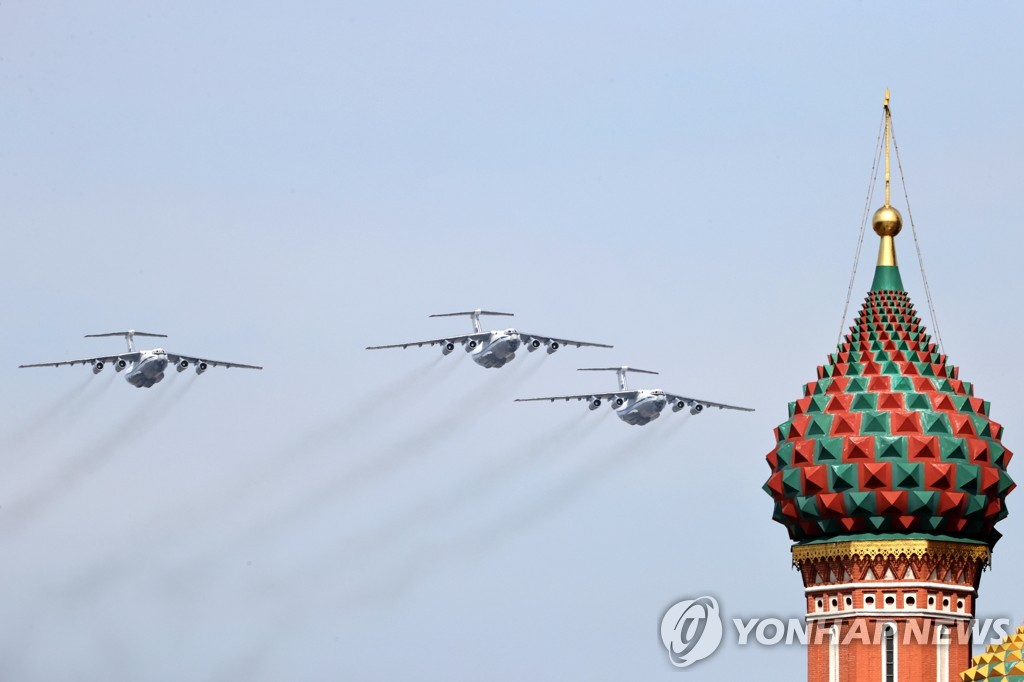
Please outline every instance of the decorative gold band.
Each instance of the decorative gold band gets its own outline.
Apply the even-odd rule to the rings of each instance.
[[[920,539],[911,539],[863,540],[805,545],[796,545],[792,547],[793,563],[798,567],[805,562],[819,560],[846,559],[855,557],[873,559],[880,556],[884,558],[897,558],[904,556],[909,559],[930,556],[959,560],[978,561],[987,566],[990,561],[990,551],[987,545]]]

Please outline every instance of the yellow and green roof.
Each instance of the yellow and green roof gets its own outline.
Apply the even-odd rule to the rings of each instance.
[[[987,646],[984,653],[973,658],[972,667],[960,674],[961,682],[973,682],[981,680],[996,682],[1024,682],[1024,625],[1013,634],[1007,636],[1000,643]]]

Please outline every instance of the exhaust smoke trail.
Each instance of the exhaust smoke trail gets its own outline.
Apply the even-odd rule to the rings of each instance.
[[[338,495],[364,483],[392,472],[404,463],[433,448],[482,414],[495,408],[499,404],[493,397],[498,393],[508,393],[538,373],[541,366],[537,363],[523,372],[501,375],[495,382],[482,385],[474,389],[451,407],[448,415],[419,429],[378,451],[361,465],[343,472],[332,478],[310,495],[303,497],[303,507],[309,508],[318,506],[318,501],[333,499]]]
[[[325,506],[346,499],[346,494],[355,493],[376,480],[397,472],[416,458],[431,450],[474,421],[482,414],[501,404],[493,398],[496,393],[504,397],[543,369],[541,362],[535,362],[518,371],[500,370],[496,378],[473,389],[450,407],[447,415],[410,433],[389,445],[365,455],[350,467],[328,476],[312,489],[298,495],[296,503],[266,515],[260,520],[251,522],[248,528],[220,544],[211,552],[206,552],[188,562],[179,570],[195,571],[206,565],[211,553],[229,555],[233,548],[264,542],[287,531],[298,519],[315,514]]]
[[[654,449],[651,445],[663,441],[686,426],[690,419],[683,419],[679,425],[665,433],[645,432],[639,438],[614,443],[590,458],[581,468],[564,477],[530,502],[528,506],[500,517],[464,535],[445,541],[424,545],[408,554],[399,563],[399,567],[386,578],[376,578],[343,596],[342,601],[343,607],[370,606],[383,600],[396,598],[403,590],[409,590],[427,567],[468,555],[480,553],[535,525],[548,516],[569,504],[610,474],[624,466],[642,461],[642,455]],[[641,456],[633,457],[628,456],[642,450]]]
[[[61,422],[61,426],[65,426],[81,413],[80,407],[82,403],[87,402],[87,398],[84,394],[91,389],[105,388],[108,384],[90,374],[35,411],[13,430],[0,435],[0,448],[7,452],[19,450],[28,441],[45,435],[53,430],[56,422]]]
[[[139,437],[143,435],[168,414],[169,410],[178,403],[195,380],[194,376],[188,380],[168,388],[149,400],[144,400],[80,452],[64,462],[60,469],[41,485],[5,507],[4,522],[0,528],[0,532],[15,532],[31,522],[48,508],[51,502],[77,487]]]
[[[546,456],[557,456],[560,447],[594,426],[586,422],[591,415],[585,412],[567,424],[560,424],[525,442],[508,448],[494,457],[493,461],[442,494],[425,498],[399,515],[342,543],[339,557],[349,561],[357,557],[361,559],[393,544],[404,537],[418,532],[452,512],[491,492],[519,473],[527,470]],[[318,565],[336,566],[339,562],[331,559],[318,560]]]
[[[270,469],[284,467],[293,468],[296,458],[310,455],[332,445],[355,429],[368,426],[387,415],[384,411],[359,411],[354,403],[342,406],[340,415],[312,428],[301,434],[293,441],[275,450],[270,456],[271,464],[257,475],[268,475],[273,473]],[[361,404],[379,404],[389,399],[418,390],[429,382],[434,386],[440,385],[452,374],[450,365],[439,377],[434,375],[443,358],[439,356],[429,363],[412,368],[399,376],[366,392],[360,392],[356,399]]]
[[[315,512],[323,506],[336,501],[346,493],[397,470],[416,456],[432,448],[477,415],[483,410],[482,401],[493,390],[492,386],[483,386],[472,391],[456,404],[449,415],[439,421],[419,429],[383,449],[361,457],[353,466],[328,476],[312,489],[301,494],[297,503],[275,513],[259,522],[253,523],[246,533],[234,537],[230,545],[234,547],[242,545],[286,531],[289,525],[298,519]],[[226,549],[221,544],[216,551],[222,554]]]
[[[453,366],[449,365],[439,377],[434,375],[445,356],[439,356],[428,363],[410,369],[386,383],[380,384],[367,391],[360,391],[354,402],[365,404],[377,404],[393,398],[419,390],[424,385],[432,380],[435,386],[452,375]],[[319,449],[335,441],[357,426],[364,426],[371,422],[378,421],[384,416],[383,412],[361,412],[356,409],[356,405],[344,405],[341,416],[311,430],[302,436],[281,455],[287,457],[293,453],[304,454],[311,449]]]
[[[404,536],[417,533],[459,507],[463,507],[491,491],[509,478],[505,475],[528,470],[546,455],[556,454],[559,447],[570,441],[593,433],[595,416],[586,410],[567,424],[559,424],[524,442],[508,448],[490,464],[448,491],[445,495],[429,498],[373,531],[358,535],[347,542],[338,556],[318,559],[313,570],[288,576],[289,583],[311,586],[318,605],[323,603],[325,590],[317,586],[337,575],[338,567],[362,563],[367,557],[386,549]],[[368,585],[357,586],[341,596],[341,607],[373,606],[397,595],[394,588],[397,583],[404,582],[399,588],[411,585],[417,575],[404,576],[399,568],[382,581],[378,570]],[[262,653],[282,628],[286,629],[300,619],[313,604],[284,604],[273,620],[274,626],[259,643],[228,666],[229,670],[252,665],[261,659]],[[426,560],[435,562],[453,555],[444,553],[444,547],[430,545],[409,553],[401,564],[411,571],[416,568],[421,556]]]
[[[262,519],[246,519],[246,527],[228,535],[221,533],[219,541],[198,550],[167,571],[170,580],[175,580],[184,575],[198,578],[200,574],[209,574],[209,560],[218,556],[229,557],[236,548],[263,542],[286,531],[296,520],[313,513],[364,483],[383,477],[424,452],[429,450],[484,412],[497,406],[499,402],[486,400],[496,393],[503,395],[536,375],[543,367],[543,361],[503,370],[493,381],[472,390],[449,408],[449,415],[406,436],[382,450],[377,450],[363,457],[353,466],[336,474],[310,492],[293,495],[291,506],[264,514]],[[284,455],[291,451],[308,457],[311,447],[325,448],[351,432],[348,427],[365,426],[364,415],[352,413],[312,434],[306,434],[301,442],[275,455],[278,464],[287,464],[289,471],[294,470],[296,457]],[[207,504],[186,504],[187,518],[210,518],[210,507],[230,505],[237,510],[239,500],[252,495],[260,478],[274,479],[272,468],[264,467],[263,476],[250,474],[229,492],[220,491],[206,497]],[[453,374],[449,371],[439,378],[431,373],[443,360],[442,356],[380,387],[368,396],[370,400],[417,391],[425,380],[436,386]],[[122,574],[136,562],[122,554],[97,564],[87,575],[93,578],[84,581],[93,592],[100,590],[113,574]],[[146,535],[139,543],[139,549],[154,543],[152,523],[148,523]],[[174,533],[178,544],[189,541],[190,537]],[[176,517],[176,528],[189,521]],[[168,542],[161,542],[161,552],[167,552]],[[366,402],[368,394],[360,394],[360,402]],[[164,534],[169,535],[173,529],[167,527]]]
[[[499,400],[512,400],[511,392],[539,373],[542,367],[541,363],[534,363],[524,369],[517,371],[505,370],[491,382],[480,385],[449,407],[448,414],[435,421],[417,429],[407,436],[376,452],[364,473],[371,475],[378,475],[390,469],[390,464],[397,464],[425,451],[432,449],[460,427],[474,421],[485,412],[494,409]],[[360,472],[352,472],[358,477]]]
[[[641,461],[654,449],[654,445],[662,444],[675,433],[685,427],[689,420],[684,418],[675,428],[645,433],[638,439],[613,444],[601,451],[578,470],[563,478],[560,482],[538,497],[533,505],[516,514],[479,529],[474,533],[449,543],[449,548],[469,547],[478,548],[500,542],[510,534],[524,530],[549,514],[559,509],[583,493],[591,486],[622,467]]]
[[[145,530],[133,541],[128,543],[133,552],[112,555],[82,573],[85,577],[69,588],[72,593],[81,593],[85,584],[93,591],[99,591],[117,575],[122,575],[136,563],[135,558],[148,546],[160,545],[162,551],[193,538],[180,534],[180,528],[192,526],[217,517],[219,511],[228,508],[237,509],[246,499],[260,494],[260,483],[279,482],[283,476],[294,472],[301,461],[327,448],[359,427],[367,427],[380,418],[382,413],[362,414],[357,412],[354,405],[347,405],[341,416],[308,430],[290,443],[271,450],[259,466],[248,469],[231,479],[230,487],[219,485],[212,489],[204,490],[176,508],[172,524],[158,524],[158,519],[166,518],[166,509],[161,509],[138,525]],[[441,385],[452,375],[451,366],[441,368],[440,376],[436,370],[445,358],[439,356],[429,362],[416,366],[367,393],[360,393],[359,400],[379,400],[409,391],[419,390],[428,381],[432,387]],[[239,542],[237,536],[231,533],[216,545],[218,552]]]

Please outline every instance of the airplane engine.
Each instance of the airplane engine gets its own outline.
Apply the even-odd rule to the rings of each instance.
[[[93,373],[96,374],[100,373],[103,369],[105,365],[102,361],[98,361],[93,364]]]
[[[199,361],[196,365],[196,374],[199,375],[206,371],[208,367],[206,362]]]
[[[674,403],[672,407],[673,412],[678,412],[685,408],[687,403],[681,400]]]
[[[551,341],[548,345],[547,354],[551,354],[555,352],[560,349],[560,344],[556,341]]]
[[[695,403],[690,410],[690,415],[696,415],[702,412],[705,407],[699,403]]]
[[[116,372],[120,372],[125,369],[128,363],[123,358],[118,358],[114,364],[114,368]]]
[[[443,355],[447,355],[451,353],[455,348],[455,344],[447,340],[442,346],[442,351]]]
[[[470,352],[475,349],[476,349],[479,344],[476,340],[470,340],[465,344],[466,348],[466,352]]]
[[[615,398],[614,403],[616,407],[622,407],[625,403],[625,399],[620,397],[616,397],[618,398]]]
[[[600,399],[594,398],[596,399],[591,400],[589,404],[589,409],[593,411],[597,409],[601,406],[602,402]]]
[[[533,352],[540,348],[542,344],[541,340],[536,339],[532,339],[527,345],[528,352]]]
[[[176,365],[176,369],[179,373],[183,371],[189,367],[189,363],[186,359],[181,359]]]

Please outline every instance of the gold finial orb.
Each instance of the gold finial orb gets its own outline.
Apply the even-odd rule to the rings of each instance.
[[[890,205],[886,204],[877,210],[874,214],[872,221],[873,229],[876,234],[880,236],[888,236],[893,237],[899,234],[902,228],[902,218],[898,210]]]

